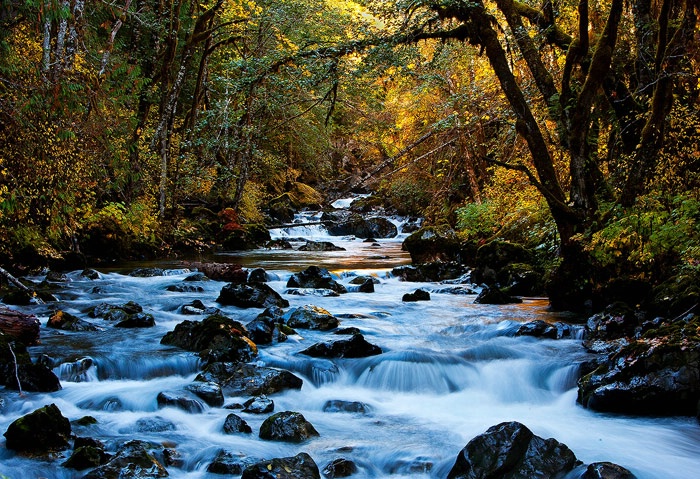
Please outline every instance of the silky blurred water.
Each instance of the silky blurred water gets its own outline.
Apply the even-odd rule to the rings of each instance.
[[[157,406],[158,392],[177,390],[191,383],[201,367],[195,354],[159,344],[163,335],[185,319],[203,319],[179,314],[179,307],[196,299],[245,324],[262,311],[218,305],[215,300],[225,283],[216,281],[196,283],[205,291],[193,293],[168,292],[166,288],[183,280],[191,271],[170,262],[167,276],[136,278],[125,274],[138,265],[122,265],[91,281],[72,271],[64,288],[57,293],[60,308],[102,327],[102,331],[74,333],[42,328],[42,345],[29,349],[34,358],[43,353],[54,360],[63,390],[49,394],[1,390],[0,429],[4,432],[14,419],[52,402],[72,421],[87,415],[97,418],[97,425],[73,428],[75,435],[101,439],[109,450],[130,439],[143,439],[177,449],[183,466],[167,468],[171,478],[221,478],[205,470],[220,449],[259,459],[310,453],[321,469],[336,457],[344,457],[358,464],[357,478],[444,478],[467,441],[502,421],[520,421],[541,437],[552,437],[568,445],[582,462],[611,461],[628,468],[640,479],[700,477],[700,426],[692,418],[645,418],[608,415],[585,410],[576,403],[577,366],[588,357],[579,339],[553,340],[513,336],[520,323],[537,319],[555,321],[567,318],[548,312],[546,299],[528,298],[520,305],[497,306],[473,304],[475,295],[442,294],[438,284],[401,282],[390,274],[393,267],[411,262],[401,247],[401,238],[365,243],[362,239],[329,237],[321,227],[312,231],[293,229],[272,232],[276,238],[292,238],[295,248],[304,243],[301,237],[334,242],[346,251],[322,253],[276,250],[218,255],[211,260],[241,263],[247,268],[264,267],[274,279],[268,284],[290,301],[291,308],[308,304],[319,306],[342,318],[342,327],[358,327],[368,341],[381,347],[384,354],[368,358],[332,360],[311,358],[298,353],[318,341],[341,339],[328,332],[300,330],[283,343],[260,347],[257,364],[289,369],[305,381],[302,389],[273,395],[276,411],[300,411],[321,435],[300,445],[262,441],[256,435],[265,416],[234,411],[251,424],[253,435],[225,435],[221,426],[230,409],[206,406],[197,414]],[[372,294],[352,292],[337,297],[301,296],[286,293],[288,276],[313,264],[324,266],[346,285],[355,275],[371,275],[379,281]],[[86,472],[61,467],[70,450],[48,460],[22,458],[6,448],[0,442],[0,474],[12,479],[81,478]],[[105,320],[89,318],[85,310],[99,303],[122,304],[133,299],[156,318],[154,329],[118,329]],[[364,403],[366,413],[323,411],[331,399]],[[430,302],[403,303],[401,296],[420,287],[432,291]],[[45,325],[50,312],[45,306],[26,307]],[[247,397],[226,397],[226,404],[246,401]]]

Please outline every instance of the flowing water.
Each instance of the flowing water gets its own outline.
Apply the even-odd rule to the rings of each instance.
[[[499,306],[473,304],[475,295],[444,293],[445,285],[401,282],[390,275],[391,268],[411,261],[401,249],[401,238],[368,243],[350,238],[329,238],[321,226],[272,231],[273,236],[293,240],[303,237],[333,241],[347,251],[318,253],[276,250],[217,256],[213,261],[241,263],[248,268],[263,267],[275,278],[268,284],[290,301],[292,307],[315,304],[342,318],[342,327],[358,327],[368,341],[381,347],[384,353],[370,358],[333,360],[311,358],[298,353],[315,342],[340,338],[323,332],[302,330],[282,343],[261,347],[256,363],[290,370],[305,380],[302,389],[272,395],[276,411],[300,411],[321,435],[301,445],[258,440],[257,432],[265,416],[237,412],[252,426],[254,434],[225,435],[221,426],[230,409],[205,406],[203,413],[189,413],[173,408],[159,409],[155,398],[160,391],[177,390],[192,382],[200,367],[195,354],[159,344],[163,335],[185,319],[178,307],[198,299],[245,324],[262,310],[216,305],[215,300],[225,283],[214,281],[200,283],[206,291],[193,294],[165,291],[191,273],[177,264],[160,263],[169,268],[166,276],[146,278],[128,277],[129,268],[102,272],[98,280],[87,280],[74,271],[59,296],[60,308],[103,327],[103,331],[74,333],[42,328],[42,345],[29,349],[34,358],[43,353],[54,359],[63,389],[53,394],[1,391],[0,430],[4,432],[12,420],[52,402],[72,421],[87,415],[97,418],[97,425],[73,428],[75,434],[101,439],[109,450],[130,439],[148,440],[175,448],[184,462],[180,467],[168,467],[170,478],[222,478],[205,470],[220,449],[259,459],[309,453],[321,468],[340,456],[354,461],[359,469],[354,478],[444,478],[467,441],[502,421],[521,421],[537,435],[554,438],[568,445],[582,462],[611,461],[629,468],[641,479],[700,477],[700,426],[691,418],[642,418],[600,414],[581,408],[576,402],[577,365],[588,358],[579,339],[552,340],[513,336],[519,323],[539,319],[554,321],[567,319],[547,311],[547,300],[532,298],[519,305]],[[350,292],[339,297],[285,295],[288,276],[313,264],[328,268],[345,285],[354,275],[371,275],[380,280],[372,294]],[[85,474],[60,466],[65,459],[23,459],[1,445],[0,450],[0,475],[11,479],[78,478]],[[86,318],[85,309],[100,303],[121,304],[134,299],[156,318],[154,329],[118,329],[105,320]],[[359,401],[367,407],[365,413],[323,411],[328,400]],[[402,303],[401,296],[420,287],[432,291],[430,302]],[[48,309],[31,307],[45,326]],[[247,397],[226,397],[226,403],[243,402]]]

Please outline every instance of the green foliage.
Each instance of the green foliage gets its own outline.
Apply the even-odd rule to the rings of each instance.
[[[466,240],[475,240],[488,238],[497,232],[498,217],[498,213],[492,202],[485,202],[483,203],[470,203],[456,210],[457,222],[457,227],[462,237]]]
[[[118,242],[129,243],[151,248],[157,246],[159,242],[158,232],[160,227],[155,207],[150,205],[147,200],[140,200],[127,205],[120,202],[110,202],[98,210],[90,213],[85,216],[83,224],[83,230],[92,235],[99,234],[112,239]]]
[[[657,197],[650,195],[640,198],[635,207],[626,210],[618,206],[613,206],[604,227],[592,234],[588,247],[592,257],[602,266],[614,268],[615,272],[651,276],[661,273],[662,268],[679,261],[682,266],[688,268],[697,268],[700,264],[700,200],[696,192],[686,192],[669,198]]]

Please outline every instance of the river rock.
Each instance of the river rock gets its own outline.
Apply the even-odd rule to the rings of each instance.
[[[289,307],[289,302],[281,297],[278,293],[265,283],[253,283],[249,284],[229,284],[223,287],[216,301],[221,304],[227,305],[231,305],[243,308],[266,308],[274,306],[281,307]]]
[[[318,467],[311,457],[306,453],[303,452],[293,457],[277,458],[257,463],[246,468],[243,472],[241,479],[269,479],[273,478],[278,479],[320,479],[320,473]]]
[[[579,463],[574,454],[567,446],[553,439],[544,439],[535,435],[525,425],[515,422],[505,422],[489,428],[486,432],[471,440],[460,453],[454,465],[447,476],[448,479],[476,479],[495,478],[506,479],[563,477]]]
[[[39,343],[41,323],[34,314],[28,314],[0,305],[0,332],[7,337],[18,340],[24,344],[31,346]]]
[[[240,454],[236,454],[230,451],[220,450],[214,459],[207,467],[207,472],[215,474],[228,475],[233,475],[237,476],[241,475],[246,468],[256,463],[256,460]]]
[[[283,316],[285,323],[290,327],[294,328],[318,330],[327,331],[338,327],[340,323],[339,319],[326,310],[320,307],[312,305],[304,305],[304,306],[292,309]]]
[[[536,320],[521,325],[517,330],[515,334],[517,336],[532,336],[541,338],[558,339],[558,331],[556,327],[542,320]]]
[[[457,262],[437,261],[427,263],[401,266],[392,269],[392,275],[399,278],[403,281],[412,282],[451,282],[463,278],[468,282],[470,270],[464,265]]]
[[[635,331],[643,322],[643,318],[642,314],[634,311],[627,304],[620,302],[616,302],[606,307],[603,312],[598,313],[590,317],[586,323],[586,339],[591,340],[599,339],[608,341],[624,337],[630,337],[635,335]]]
[[[375,291],[375,282],[373,278],[367,277],[359,277],[354,279],[351,283],[356,286],[350,286],[348,289],[349,292],[374,293]],[[363,280],[360,282],[356,281],[358,280]]]
[[[437,261],[451,262],[454,261],[459,262],[460,258],[460,242],[454,230],[446,227],[431,226],[422,228],[408,236],[404,241],[402,247],[404,250],[408,251],[414,264],[430,263]]]
[[[354,213],[347,215],[343,214],[337,215],[332,215],[330,213],[321,218],[325,221],[334,221],[334,223],[330,223],[327,228],[328,233],[333,236],[354,236],[360,238],[392,238],[398,236],[398,228],[389,220],[382,217],[374,217],[366,218],[359,214]]]
[[[166,291],[172,292],[183,293],[193,293],[204,292],[204,288],[202,286],[184,283],[177,284],[166,286]]]
[[[200,262],[186,262],[185,265],[189,268],[195,269],[203,274],[207,277],[213,280],[226,282],[236,284],[242,284],[246,282],[248,277],[248,273],[241,265],[228,263]]]
[[[86,474],[82,479],[147,479],[168,477],[168,473],[164,466],[158,461],[151,451],[152,447],[146,442],[137,440],[133,440],[126,443],[119,448],[114,456],[105,464],[100,466]]]
[[[355,401],[333,400],[327,400],[322,409],[325,412],[340,412],[351,413],[368,414],[371,408],[366,404],[361,402]]]
[[[284,411],[273,415],[267,418],[261,425],[259,435],[260,439],[269,440],[299,443],[320,435],[309,421],[308,422],[301,413],[289,411]]]
[[[200,413],[204,411],[204,407],[200,401],[182,393],[179,392],[163,391],[156,396],[157,403],[160,408],[169,407],[175,407],[191,413]]]
[[[333,279],[328,270],[315,266],[309,266],[306,270],[293,274],[288,281],[286,285],[289,288],[299,288],[330,289],[342,294],[347,292],[345,287]]]
[[[352,476],[351,475],[358,471],[356,464],[352,461],[344,458],[337,458],[332,461],[326,465],[326,466],[323,470],[323,474],[330,479]]]
[[[474,301],[474,303],[481,304],[503,305],[505,304],[522,303],[522,299],[508,295],[499,288],[495,286],[492,287],[484,286],[481,292]]]
[[[99,272],[95,270],[90,268],[85,268],[80,274],[81,277],[91,280],[96,280],[100,279],[100,274]]]
[[[197,376],[196,381],[212,381],[220,384],[225,393],[235,396],[247,395],[251,396],[268,395],[290,389],[302,389],[303,380],[288,371],[274,368],[257,366],[252,364],[238,363],[224,363],[220,362],[207,365],[201,373]]]
[[[338,246],[330,242],[326,241],[313,241],[307,240],[306,244],[299,247],[299,251],[313,251],[317,252],[334,251],[345,251],[346,249]]]
[[[161,268],[138,268],[129,273],[129,276],[135,277],[139,277],[143,278],[152,277],[163,276],[166,272]]]
[[[47,322],[47,327],[69,331],[98,331],[100,328],[89,322],[81,319],[69,313],[59,310],[50,316]]]
[[[317,343],[300,352],[311,357],[334,358],[358,358],[371,356],[381,354],[383,349],[366,341],[362,334],[354,334],[351,339]]]
[[[281,332],[279,327],[283,320],[284,311],[278,307],[271,307],[266,309],[253,320],[246,325],[249,336],[254,343],[259,344],[270,344],[275,340],[282,342],[288,338],[285,333]]]
[[[331,289],[323,288],[292,288],[287,290],[283,293],[298,296],[307,296],[330,297],[337,297],[341,294]]]
[[[18,390],[32,392],[54,392],[61,389],[59,378],[44,364],[32,362],[24,344],[4,334],[0,334],[0,384],[11,390]]]
[[[266,272],[263,268],[255,268],[249,272],[247,280],[248,283],[261,283],[269,281],[268,276]]]
[[[118,322],[114,327],[123,328],[147,328],[155,326],[155,321],[153,315],[149,313],[144,313],[142,312],[129,315],[128,317]]]
[[[185,390],[189,391],[201,399],[208,405],[212,407],[221,407],[224,403],[224,397],[220,384],[213,382],[204,382],[196,381],[186,386],[185,385]]]
[[[199,352],[208,362],[227,361],[249,361],[257,355],[257,349],[254,343],[246,337],[246,329],[242,324],[222,315],[213,315],[206,318],[202,322],[186,320],[178,324],[173,331],[167,333],[161,340],[161,344],[177,346],[189,351]]]
[[[583,406],[599,411],[651,415],[697,415],[700,396],[700,318],[694,314],[686,318],[663,324],[658,329],[647,331],[642,337],[615,351],[594,371],[585,375],[579,380],[578,400]]]
[[[69,441],[71,433],[71,426],[69,420],[63,416],[56,404],[50,404],[23,416],[11,423],[4,435],[7,449],[23,452],[28,452],[42,454],[65,449],[69,447]]]
[[[497,280],[507,294],[514,296],[540,296],[545,295],[543,275],[529,264],[523,263],[513,263],[507,265],[496,273]]]
[[[266,414],[272,412],[274,409],[274,401],[265,396],[258,396],[249,399],[243,403],[243,412],[255,414]]]
[[[190,303],[185,305],[180,308],[180,312],[185,315],[214,315],[221,314],[221,312],[218,308],[205,306],[201,300],[195,300]]]
[[[231,413],[226,418],[223,425],[223,429],[224,433],[228,434],[243,433],[247,434],[252,433],[251,427],[239,416],[235,414]]]
[[[587,466],[586,470],[580,477],[580,479],[636,479],[635,475],[625,468],[616,464],[605,462],[596,462],[598,463],[593,463]]]
[[[63,463],[63,467],[79,470],[97,467],[108,462],[112,456],[105,452],[104,445],[99,441],[89,438],[76,437],[74,443],[74,448],[70,457]]]
[[[418,289],[411,293],[407,293],[403,295],[402,300],[404,302],[430,301],[430,293],[422,289]]]

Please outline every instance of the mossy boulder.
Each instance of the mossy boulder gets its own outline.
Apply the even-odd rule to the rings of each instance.
[[[692,315],[669,323],[665,322],[655,329],[649,329],[639,338],[616,350],[593,371],[583,376],[578,383],[578,402],[584,406],[598,411],[628,414],[659,415],[697,415],[700,398],[700,317]]]
[[[422,228],[408,236],[404,241],[402,247],[406,251],[408,251],[414,264],[427,263],[437,261],[460,261],[460,242],[455,231],[448,227],[444,226],[430,226]]]
[[[21,452],[43,454],[68,448],[71,431],[70,421],[64,416],[55,404],[50,404],[34,411],[12,422],[4,434],[7,448]]]
[[[261,425],[259,435],[260,438],[266,440],[300,443],[319,435],[311,423],[309,423],[301,413],[290,411],[284,411],[273,415],[266,419]]]

